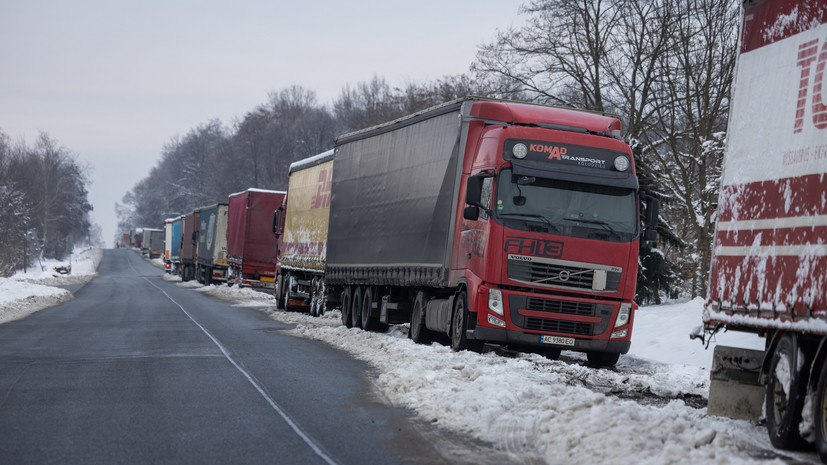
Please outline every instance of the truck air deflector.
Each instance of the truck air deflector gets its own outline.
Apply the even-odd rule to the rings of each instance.
[[[512,160],[513,168],[513,172],[517,175],[532,176],[567,181],[594,184],[633,189],[638,189],[639,185],[637,176],[630,173],[626,173],[596,170],[585,173],[581,170],[575,168],[559,167],[561,166],[553,167],[546,163],[534,162],[526,160]]]

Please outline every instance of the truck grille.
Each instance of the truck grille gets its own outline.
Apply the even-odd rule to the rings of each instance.
[[[534,318],[526,318],[525,329],[539,331],[561,333],[586,336],[593,336],[593,324],[589,323],[575,322]]]
[[[567,334],[579,336],[592,336],[605,333],[612,315],[613,306],[611,305],[546,299],[526,296],[512,295],[509,299],[510,316],[513,323],[517,326],[526,330]],[[597,317],[601,320],[595,323],[571,321],[555,318],[556,314]],[[520,309],[542,312],[547,312],[549,317],[526,316],[519,314]]]
[[[527,298],[526,303],[524,308],[529,310],[568,314],[586,316],[594,316],[595,312],[595,304],[591,304],[587,303],[552,300],[537,298]]]
[[[508,279],[535,286],[561,288],[584,289],[608,292],[614,292],[618,290],[621,275],[620,271],[611,271],[563,264],[558,261],[541,261],[537,258],[531,261],[508,259]],[[605,278],[605,287],[601,283]]]

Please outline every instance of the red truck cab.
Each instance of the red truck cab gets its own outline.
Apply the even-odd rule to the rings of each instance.
[[[466,208],[458,208],[457,244],[454,273],[463,274],[476,317],[472,330],[474,339],[511,344],[583,351],[598,363],[611,364],[630,348],[638,258],[638,240],[641,235],[638,212],[638,183],[629,146],[620,139],[620,121],[614,117],[585,112],[528,105],[476,102],[470,114],[477,119],[469,132],[478,142],[468,145],[462,177],[466,178]],[[510,124],[488,124],[487,121],[502,121]]]

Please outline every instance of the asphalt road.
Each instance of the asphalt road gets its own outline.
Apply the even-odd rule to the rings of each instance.
[[[0,463],[27,463],[173,463],[382,464],[501,463],[506,459],[484,445],[465,440],[415,420],[410,412],[383,404],[372,389],[369,366],[321,343],[283,334],[290,327],[274,321],[255,310],[234,307],[163,280],[163,273],[130,250],[106,250],[97,278],[76,292],[76,300],[0,326]]]

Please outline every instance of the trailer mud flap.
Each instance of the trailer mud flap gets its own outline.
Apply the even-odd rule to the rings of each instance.
[[[745,420],[758,421],[761,416],[765,393],[765,389],[760,380],[761,368],[764,355],[763,351],[723,346],[716,346],[714,350],[707,413],[713,415]]]

